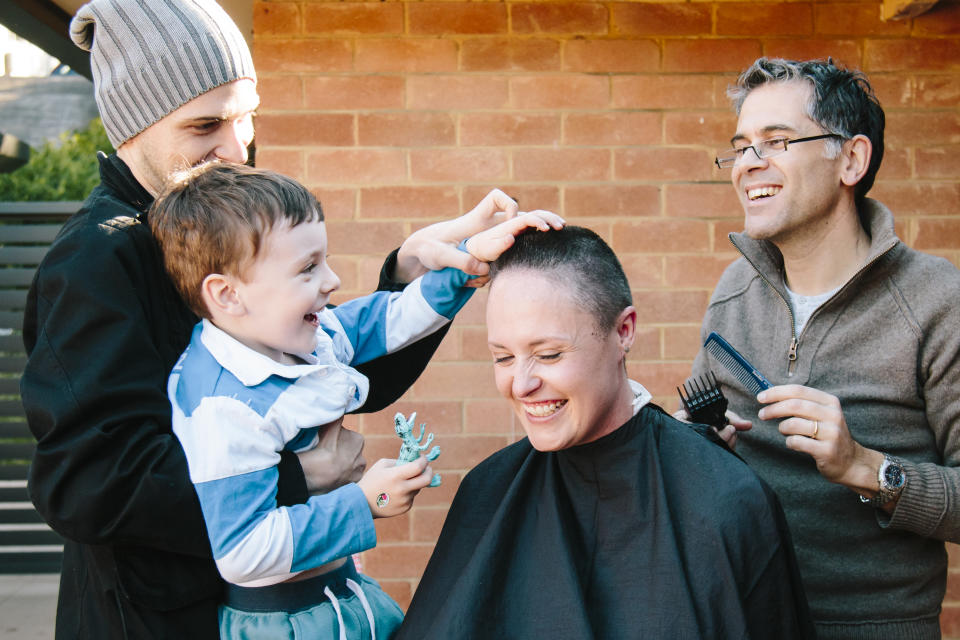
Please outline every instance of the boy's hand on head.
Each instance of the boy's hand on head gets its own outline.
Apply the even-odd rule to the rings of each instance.
[[[497,259],[500,255],[514,244],[516,236],[527,228],[535,228],[541,231],[546,231],[563,228],[565,222],[560,216],[548,211],[538,210],[525,213],[472,236],[466,243],[467,252],[476,259],[485,262],[491,262]]]
[[[433,472],[425,456],[422,456],[415,461],[398,465],[396,459],[380,459],[367,471],[358,483],[365,496],[374,518],[390,517],[403,514],[412,507],[414,499],[421,489],[429,485]]]
[[[516,216],[518,212],[518,204],[498,188],[489,193],[470,211],[454,219],[433,224],[411,234],[402,244],[398,253],[395,280],[409,282],[430,270],[437,270],[449,267],[457,268],[471,275],[486,275],[486,265],[457,249],[458,244],[469,237]]]

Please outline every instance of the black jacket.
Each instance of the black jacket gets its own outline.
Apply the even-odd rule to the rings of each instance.
[[[222,584],[213,561],[199,504],[188,474],[185,456],[171,429],[166,383],[169,372],[186,345],[197,318],[181,301],[163,266],[162,257],[144,216],[152,199],[117,156],[100,157],[102,182],[91,194],[80,211],[65,223],[38,270],[28,296],[23,333],[28,359],[21,381],[21,396],[37,446],[29,476],[30,496],[45,521],[66,538],[57,617],[57,638],[218,638],[217,613]],[[416,344],[360,369],[371,378],[371,394],[363,410],[376,411],[396,400],[420,374],[446,331],[442,330]],[[286,455],[281,463],[280,501],[287,504],[306,500],[306,484],[295,455]],[[380,288],[393,288],[382,275]],[[383,268],[388,274],[394,254]]]

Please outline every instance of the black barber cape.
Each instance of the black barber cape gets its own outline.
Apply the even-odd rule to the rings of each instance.
[[[811,638],[814,634],[781,507],[774,493],[737,456],[701,436],[650,404],[616,431],[596,441],[558,452],[538,453],[526,438],[494,454],[465,476],[450,509],[441,534],[397,638],[401,640],[558,640],[655,638],[678,639]]]

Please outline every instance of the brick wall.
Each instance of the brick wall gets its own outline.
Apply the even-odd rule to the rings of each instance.
[[[261,79],[257,163],[298,177],[321,197],[327,215],[333,266],[343,280],[343,298],[372,290],[383,256],[414,229],[466,210],[493,186],[504,188],[526,208],[548,208],[603,235],[621,257],[633,287],[640,320],[638,343],[630,353],[629,371],[671,409],[697,348],[699,323],[720,272],[735,256],[725,234],[742,228],[741,211],[726,175],[711,164],[716,150],[726,145],[736,123],[723,92],[739,71],[760,55],[808,58],[829,56],[868,73],[888,114],[886,158],[872,194],[896,211],[900,236],[914,247],[960,261],[960,3],[944,0],[916,19],[883,22],[879,2],[393,2],[334,2],[304,0],[254,3],[254,57]],[[353,420],[367,437],[367,460],[396,455],[397,443],[390,429],[394,411],[414,411],[436,434],[444,453],[435,465],[445,478],[442,488],[424,490],[409,515],[377,522],[379,547],[364,554],[365,567],[405,607],[425,565],[460,477],[483,457],[523,435],[494,388],[483,323],[484,291],[462,312],[428,370],[401,402],[386,412]],[[945,635],[960,637],[960,552],[943,616]]]

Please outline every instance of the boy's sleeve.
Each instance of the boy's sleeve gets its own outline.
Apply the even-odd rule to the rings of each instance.
[[[174,429],[186,453],[191,475],[200,503],[217,567],[224,579],[237,585],[275,576],[286,577],[372,547],[377,543],[372,516],[363,493],[356,484],[345,485],[323,495],[310,497],[306,503],[287,507],[277,507],[277,465],[285,437],[275,420],[261,416],[245,403],[231,397],[204,398],[187,419],[178,408],[174,408]]]
[[[429,272],[411,283],[401,292],[379,292],[349,301],[321,315],[321,324],[325,332],[332,338],[338,353],[344,361],[352,365],[360,364],[399,350],[421,339],[448,324],[473,294],[475,289],[463,286],[471,277],[457,269],[448,268]]]

